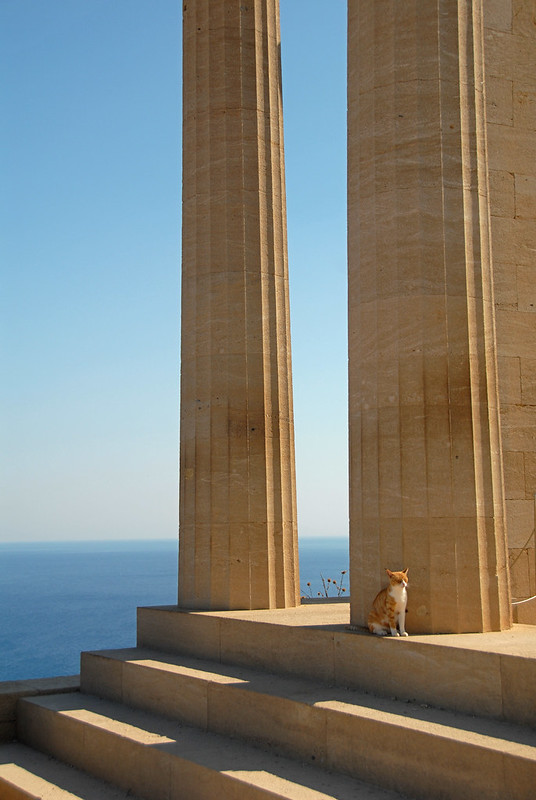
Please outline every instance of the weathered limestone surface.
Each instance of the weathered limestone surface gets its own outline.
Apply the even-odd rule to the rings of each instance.
[[[536,707],[533,701],[536,690],[536,630],[531,626],[515,625],[509,631],[459,635],[430,635],[401,638],[372,636],[366,631],[348,632],[349,605],[345,603],[331,603],[321,600],[290,609],[185,613],[173,606],[138,609],[138,648],[186,654],[194,658],[211,660],[219,664],[238,664],[260,670],[324,681],[327,685],[360,688],[378,696],[387,695],[475,715],[502,718],[521,724],[536,725]],[[88,671],[88,655],[82,658],[82,691],[94,691],[97,679]],[[110,682],[114,698],[121,697],[121,667],[110,666]],[[177,703],[189,702],[182,696]]]
[[[350,536],[351,622],[364,625],[373,596],[383,583],[384,568],[410,567],[411,598],[407,627],[410,633],[501,630],[511,625],[496,365],[495,320],[490,243],[485,111],[483,92],[483,31],[480,0],[438,3],[349,0],[349,138],[348,142],[349,182]]]
[[[535,556],[535,538],[529,539],[535,525],[534,498],[536,491],[536,262],[534,256],[536,249],[536,7],[533,0],[503,0],[484,4],[487,128],[489,160],[491,226],[497,327],[498,366],[507,525],[510,554],[513,596],[520,598],[536,595]],[[536,601],[522,608],[525,614],[531,613],[536,624]]]
[[[243,3],[238,0],[186,0],[184,7],[183,49],[184,69],[183,234],[179,603],[183,606],[203,609],[266,608],[295,605],[299,600],[293,422],[290,346],[278,0]]]
[[[77,675],[64,677],[0,682],[0,743],[10,741],[15,737],[16,707],[21,697],[79,691],[80,679]]]

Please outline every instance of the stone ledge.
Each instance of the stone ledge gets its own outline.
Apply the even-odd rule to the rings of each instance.
[[[523,724],[536,724],[536,627],[528,625],[515,625],[511,630],[493,633],[412,635],[406,638],[378,637],[363,631],[349,631],[350,605],[342,603],[318,603],[287,609],[247,611],[220,611],[200,612],[180,609],[176,606],[138,608],[138,646],[170,653],[180,653],[214,661],[304,677],[466,713],[497,718]]]
[[[47,678],[0,682],[0,744],[11,741],[15,738],[16,718],[16,709],[18,700],[22,697],[64,693],[79,691],[80,685],[80,675],[66,676]]]

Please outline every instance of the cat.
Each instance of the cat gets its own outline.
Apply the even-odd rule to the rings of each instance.
[[[391,636],[409,636],[405,630],[405,617],[407,600],[408,568],[402,571],[395,572],[385,569],[391,583],[379,592],[374,600],[368,620],[368,626],[371,633],[381,636],[391,634]]]

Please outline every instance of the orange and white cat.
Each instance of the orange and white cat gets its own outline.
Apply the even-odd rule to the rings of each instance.
[[[407,601],[408,569],[396,572],[385,569],[390,580],[389,585],[380,591],[374,600],[368,620],[368,626],[371,633],[382,636],[390,634],[392,636],[407,636],[405,629],[405,617]]]

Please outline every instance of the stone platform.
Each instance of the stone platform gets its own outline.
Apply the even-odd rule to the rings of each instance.
[[[381,638],[348,630],[349,606],[345,603],[316,602],[293,609],[268,611],[196,612],[170,607],[138,609],[138,647],[81,654],[80,692],[41,694],[29,697],[18,684],[17,741],[0,747],[0,797],[8,800],[39,797],[70,798],[139,797],[147,800],[292,798],[296,800],[392,800],[399,797],[514,800],[533,798],[536,772],[536,627],[520,625],[505,633]]]
[[[368,631],[349,631],[350,612],[348,603],[314,602],[292,609],[209,612],[181,612],[175,607],[138,608],[138,646],[188,654],[213,660],[300,676],[442,707],[536,725],[536,626],[516,625],[509,631],[499,633],[426,635],[393,638],[372,636]]]

